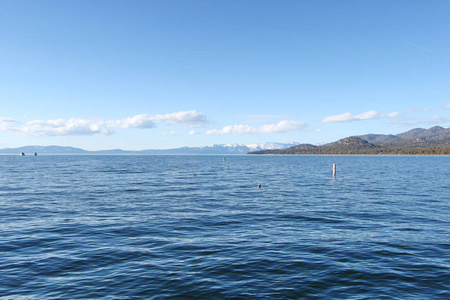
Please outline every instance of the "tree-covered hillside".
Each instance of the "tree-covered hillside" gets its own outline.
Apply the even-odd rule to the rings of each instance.
[[[422,154],[439,155],[450,154],[450,128],[444,128],[437,126],[427,130],[425,129],[414,129],[410,131],[395,135],[381,135],[371,134],[359,136],[348,137],[333,143],[320,146],[316,146],[308,144],[302,144],[281,150],[270,150],[251,152],[248,154],[409,154],[418,155]]]

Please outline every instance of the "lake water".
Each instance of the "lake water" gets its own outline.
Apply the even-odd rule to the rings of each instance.
[[[264,299],[450,299],[450,156],[252,156],[228,156],[225,162],[221,156],[0,156],[0,299],[13,299]],[[331,166],[336,163],[338,175],[333,179]]]

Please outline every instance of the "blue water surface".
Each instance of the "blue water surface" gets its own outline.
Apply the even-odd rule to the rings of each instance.
[[[50,156],[0,156],[0,298],[9,299],[360,299],[450,299],[450,156],[228,156],[225,162],[222,156]],[[337,176],[333,179],[332,164],[337,164]]]

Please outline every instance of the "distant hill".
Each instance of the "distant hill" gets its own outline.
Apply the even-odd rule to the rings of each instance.
[[[347,137],[336,142],[320,146],[315,146],[307,144],[301,144],[281,150],[266,150],[250,152],[249,154],[450,154],[450,128],[445,128],[436,126],[429,129],[423,129],[419,128],[410,130],[410,131],[394,135],[370,134],[359,136]]]
[[[221,144],[202,147],[184,147],[172,149],[167,149],[157,150],[153,149],[134,151],[117,149],[97,151],[88,151],[80,148],[56,146],[30,146],[0,149],[0,154],[7,154],[18,155],[22,152],[28,155],[32,155],[36,152],[39,155],[45,154],[68,155],[203,155],[215,155],[252,154],[450,154],[450,128],[445,128],[436,126],[429,129],[416,128],[406,132],[393,135],[377,134],[370,134],[348,137],[335,142],[318,146],[310,144],[286,143],[235,144]]]
[[[86,154],[90,152],[79,148],[70,147],[56,146],[23,146],[25,147],[12,148],[8,148],[0,149],[0,154],[17,154],[21,153],[30,154],[30,155],[35,153],[42,154]]]
[[[395,135],[370,134],[359,136],[357,136],[361,138],[370,142],[375,143],[381,144],[398,141],[399,142],[411,139],[421,138],[423,139],[448,138],[450,134],[450,128],[445,128],[438,126],[436,126],[429,129],[416,128],[406,132]]]
[[[402,139],[398,136],[394,135],[384,135],[370,134],[366,134],[368,135],[358,136],[358,137],[369,142],[377,144],[380,144],[397,140],[401,140]]]
[[[289,147],[289,149],[294,150],[309,150],[318,148],[319,147],[311,144],[300,144],[300,145]]]
[[[448,138],[450,135],[450,128],[445,128],[438,126],[436,126],[429,129],[428,130],[419,128],[410,130],[410,131],[404,133],[398,134],[396,135],[404,140],[408,139],[421,138],[425,139],[444,138]]]
[[[27,155],[31,155],[35,153],[39,155],[44,154],[52,154],[61,155],[65,154],[86,155],[163,155],[202,155],[200,154],[210,155],[214,154],[219,155],[245,154],[251,151],[256,151],[270,149],[284,149],[297,144],[298,143],[261,143],[259,144],[225,144],[200,147],[184,147],[172,149],[131,151],[118,149],[95,151],[89,151],[78,148],[57,146],[29,146],[14,148],[10,148],[0,149],[0,154],[9,154],[18,155],[22,152]]]

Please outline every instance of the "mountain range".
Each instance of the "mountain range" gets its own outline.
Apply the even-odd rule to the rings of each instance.
[[[416,128],[406,132],[394,135],[372,134],[348,137],[335,142],[319,146],[308,144],[301,144],[280,150],[269,150],[253,151],[248,154],[450,154],[450,127],[444,127],[436,126],[429,129]]]
[[[41,154],[78,155],[161,155],[211,155],[215,154],[220,155],[245,154],[252,151],[257,151],[271,149],[284,149],[299,143],[260,143],[258,144],[224,144],[199,147],[184,147],[171,149],[157,150],[148,150],[132,151],[119,149],[95,151],[88,151],[80,148],[56,146],[27,146],[15,148],[8,148],[0,149],[0,154],[10,154],[17,155],[21,153],[32,155],[35,153]]]
[[[15,148],[8,148],[0,149],[0,154],[10,154],[17,155],[23,153],[31,155],[35,153],[39,154],[94,155],[214,155],[253,154],[450,154],[450,127],[444,127],[436,126],[429,129],[417,128],[403,133],[395,134],[369,134],[344,138],[335,142],[321,145],[304,144],[294,143],[271,143],[249,144],[219,144],[201,147],[185,147],[170,149],[164,149],[158,150],[154,149],[135,151],[117,149],[96,151],[90,151],[78,148],[58,146],[27,146]]]

